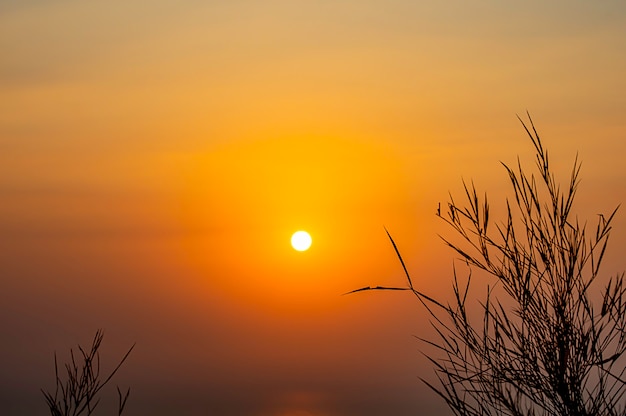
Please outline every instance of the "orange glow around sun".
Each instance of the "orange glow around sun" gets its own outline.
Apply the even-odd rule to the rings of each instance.
[[[390,267],[380,260],[382,253],[391,252],[382,227],[397,222],[409,233],[416,217],[411,208],[410,193],[399,162],[392,152],[374,144],[347,140],[323,138],[303,139],[278,139],[239,143],[212,150],[197,161],[189,175],[189,191],[185,221],[199,233],[187,244],[187,252],[194,264],[222,288],[253,303],[270,303],[274,305],[320,305],[320,296],[341,293],[369,276],[388,274]],[[291,236],[295,230],[305,230],[315,237],[315,250],[309,250],[304,257],[296,250],[305,250],[307,241],[294,242],[293,248],[285,245],[285,236]],[[306,303],[297,298],[306,295]],[[339,280],[330,276],[343,276]]]

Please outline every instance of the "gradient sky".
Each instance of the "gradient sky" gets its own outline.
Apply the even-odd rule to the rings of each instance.
[[[116,379],[121,386],[132,386],[127,415],[397,416],[447,414],[444,405],[418,378],[436,379],[414,335],[430,337],[426,313],[413,298],[402,293],[340,294],[367,285],[401,285],[405,283],[383,227],[394,236],[421,291],[445,298],[450,292],[453,256],[436,234],[448,232],[434,215],[438,203],[461,191],[461,178],[473,178],[479,189],[488,190],[496,207],[508,188],[501,161],[530,160],[530,144],[516,116],[530,111],[559,174],[566,178],[577,151],[584,163],[577,211],[591,222],[626,200],[626,4],[622,1],[431,1],[309,0],[151,1],[5,0],[0,3],[0,363],[0,414],[23,416],[47,413],[40,387],[53,388],[53,353],[63,358],[70,347],[88,344],[97,328],[105,329],[103,362],[110,367],[133,342],[138,345]],[[607,256],[606,274],[624,269],[622,249],[626,244],[626,217],[620,212]],[[299,254],[289,247],[290,234],[306,228],[314,239],[311,250]]]

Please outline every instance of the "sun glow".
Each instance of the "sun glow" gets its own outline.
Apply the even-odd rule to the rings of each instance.
[[[305,231],[297,231],[292,235],[291,240],[291,244],[294,249],[298,251],[304,251],[308,250],[311,245],[312,241],[310,234]]]
[[[211,283],[217,285],[231,296],[273,311],[306,313],[327,309],[331,295],[361,284],[363,279],[375,277],[396,266],[395,259],[381,260],[379,253],[388,253],[388,241],[380,238],[381,228],[375,224],[385,224],[405,251],[409,251],[415,217],[412,192],[405,175],[402,161],[389,146],[367,141],[318,136],[303,136],[294,141],[292,136],[228,143],[194,157],[184,177],[186,196],[180,219],[192,229],[220,230],[219,233],[195,233],[187,239],[183,255],[191,260],[202,276],[212,275]],[[290,240],[296,231],[307,231],[312,242],[308,249],[299,248]],[[245,279],[246,285],[238,284]]]

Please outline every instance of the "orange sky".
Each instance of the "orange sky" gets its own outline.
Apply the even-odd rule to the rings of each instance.
[[[434,216],[438,202],[461,190],[461,178],[472,178],[497,201],[508,187],[500,161],[514,162],[517,154],[531,163],[530,145],[515,115],[530,110],[559,173],[566,179],[577,150],[583,161],[578,211],[591,221],[626,200],[625,144],[626,122],[626,7],[620,2],[394,1],[141,1],[9,0],[0,5],[0,330],[0,403],[8,403],[2,414],[28,416],[46,410],[39,388],[53,385],[53,354],[89,340],[97,328],[106,328],[104,361],[111,364],[134,341],[138,346],[119,375],[119,384],[132,386],[128,415],[213,415],[312,416],[445,414],[445,406],[417,378],[435,379],[413,335],[430,335],[423,308],[403,293],[340,294],[367,285],[402,285],[405,281],[383,228],[394,236],[421,290],[444,297],[449,293],[453,257],[436,235],[447,231]],[[617,218],[605,269],[609,274],[623,269],[619,248],[626,244],[626,216]],[[310,251],[298,253],[289,246],[290,235],[303,228],[314,237]]]

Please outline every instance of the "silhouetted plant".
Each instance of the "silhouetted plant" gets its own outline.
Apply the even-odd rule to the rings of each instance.
[[[56,385],[54,393],[42,390],[52,416],[76,416],[84,414],[88,416],[92,414],[100,401],[98,395],[101,390],[113,377],[128,357],[134,347],[132,346],[108,376],[101,378],[100,373],[100,355],[99,351],[103,337],[103,330],[98,330],[95,335],[90,350],[85,350],[79,345],[80,358],[75,357],[74,350],[70,350],[70,361],[64,365],[65,369],[65,380],[59,373],[57,358],[55,352],[55,375]],[[117,386],[118,400],[118,416],[122,414],[130,393],[130,388],[126,390],[125,395]]]
[[[440,386],[423,381],[445,400],[451,410],[458,415],[626,415],[624,397],[626,390],[624,355],[626,348],[626,292],[623,274],[610,278],[604,289],[592,290],[596,285],[616,209],[607,218],[601,214],[593,234],[571,212],[579,180],[580,164],[576,158],[567,188],[560,187],[550,169],[548,155],[529,116],[529,126],[520,119],[535,149],[538,175],[527,174],[519,161],[514,169],[504,164],[513,189],[514,201],[506,200],[506,216],[503,222],[493,224],[486,195],[480,198],[473,184],[464,184],[466,205],[458,205],[451,196],[446,213],[436,212],[455,231],[460,243],[444,238],[445,243],[455,251],[470,268],[466,283],[460,283],[455,268],[453,281],[454,301],[446,304],[422,293],[415,288],[395,242],[389,237],[405,272],[408,287],[368,287],[356,290],[411,290],[425,306],[438,337],[434,340],[422,340],[435,347],[437,353],[426,355],[434,365]],[[482,320],[471,319],[467,301],[473,269],[486,272],[495,282],[487,287],[485,299],[478,303]]]

